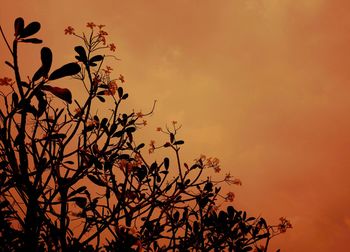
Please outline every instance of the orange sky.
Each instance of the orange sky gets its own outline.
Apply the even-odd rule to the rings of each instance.
[[[186,142],[183,154],[185,159],[192,160],[201,153],[220,158],[224,172],[230,172],[243,180],[243,188],[233,188],[236,194],[236,205],[248,210],[253,214],[265,216],[272,223],[284,215],[292,221],[294,229],[274,240],[271,245],[290,252],[339,251],[348,248],[347,243],[350,236],[350,185],[349,180],[350,154],[350,69],[350,2],[346,0],[175,0],[91,1],[1,0],[0,23],[9,35],[13,33],[13,20],[18,16],[23,16],[26,21],[40,21],[44,27],[40,33],[45,45],[52,48],[57,66],[72,59],[74,38],[63,35],[63,30],[68,24],[80,29],[89,21],[105,24],[112,40],[117,44],[119,61],[114,68],[125,75],[131,97],[129,101],[132,107],[146,111],[150,108],[154,99],[158,100],[157,108],[145,131],[149,139],[156,135],[155,128],[173,120],[179,121],[184,126],[181,133]],[[40,65],[39,58],[40,45],[27,53],[24,64],[30,62],[26,69],[29,76]],[[0,61],[4,61],[9,56],[1,42]],[[1,76],[7,71],[4,65],[0,65]]]

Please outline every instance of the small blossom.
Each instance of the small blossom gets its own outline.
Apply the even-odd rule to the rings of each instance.
[[[230,173],[227,173],[225,176],[224,181],[229,184],[233,184],[241,186],[242,184],[241,180],[236,178],[234,180],[233,177]]]
[[[150,146],[149,150],[149,154],[153,153],[156,147],[155,146],[155,141],[153,140],[151,140],[149,146]]]
[[[110,74],[112,71],[114,69],[109,66],[107,66],[105,67],[107,68],[102,70],[107,74]]]
[[[177,121],[172,121],[173,126],[174,125],[177,124]]]
[[[112,43],[108,45],[109,49],[114,52],[116,49],[116,47],[114,43]]]
[[[233,192],[228,192],[225,198],[227,202],[228,201],[233,202],[234,201],[235,195]]]
[[[138,154],[136,154],[135,157],[135,166],[141,166],[143,162],[142,159],[142,157]]]
[[[106,43],[106,38],[103,36],[99,36],[100,43],[101,42],[102,42],[104,46]]]
[[[97,25],[92,22],[88,22],[86,26],[91,29],[93,29],[95,27],[97,27],[95,26]]]
[[[236,180],[235,178],[232,182],[233,184],[241,186],[242,184],[241,180],[236,178]]]
[[[156,130],[157,131],[162,131],[162,128],[161,127],[157,127]]]
[[[101,29],[106,26],[101,24],[97,26],[100,30]]]
[[[106,36],[109,34],[105,31],[101,30],[99,32],[99,36]]]
[[[0,86],[10,86],[14,84],[14,82],[11,78],[5,77],[4,78],[0,78]]]
[[[137,118],[142,118],[143,116],[142,112],[141,111],[136,113]]]
[[[118,88],[116,81],[110,81],[108,84],[108,90],[107,90],[103,93],[106,95],[114,95],[116,92]]]
[[[217,158],[210,158],[212,157],[206,159],[206,166],[210,168],[213,168],[216,173],[219,173],[221,170],[219,163],[219,159]]]
[[[145,127],[147,125],[147,121],[145,120],[144,119],[142,123]]]
[[[119,78],[118,78],[123,84],[125,81],[125,80],[124,76],[120,74]]]
[[[74,28],[70,26],[68,26],[64,31],[66,36],[68,34],[69,35],[76,34],[74,32]]]
[[[280,223],[277,227],[277,228],[280,233],[284,233],[286,232],[288,228],[292,228],[292,225],[289,220],[288,221],[285,217],[281,217],[280,219]]]

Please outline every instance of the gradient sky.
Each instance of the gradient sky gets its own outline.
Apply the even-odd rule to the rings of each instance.
[[[46,45],[52,48],[57,66],[72,59],[74,38],[63,35],[63,29],[71,24],[78,30],[90,21],[107,25],[111,40],[117,44],[118,56],[122,60],[112,67],[125,75],[131,97],[129,101],[130,107],[147,111],[151,106],[154,99],[158,100],[157,108],[145,131],[148,139],[155,138],[155,128],[176,119],[184,126],[181,133],[186,143],[183,153],[185,159],[190,161],[202,153],[220,158],[224,173],[230,172],[243,181],[243,187],[230,189],[236,193],[236,206],[247,210],[252,214],[265,216],[270,223],[277,222],[279,217],[284,216],[291,220],[294,229],[272,241],[272,248],[278,247],[285,251],[311,252],[342,251],[347,248],[350,235],[350,185],[349,181],[350,151],[350,2],[346,0],[187,0],[167,1],[163,0],[93,1],[1,0],[0,23],[9,35],[13,33],[13,20],[20,15],[28,22],[37,20],[42,23],[43,28],[40,34]],[[34,50],[24,52],[26,59],[22,61],[29,76],[39,65],[40,45]],[[2,42],[0,57],[1,63],[9,57]],[[8,72],[2,64],[0,70],[1,76]]]

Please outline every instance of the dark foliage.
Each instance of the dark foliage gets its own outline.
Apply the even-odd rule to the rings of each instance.
[[[121,74],[116,80],[111,77],[111,68],[103,65],[107,55],[97,53],[105,49],[115,50],[114,44],[107,44],[104,28],[88,22],[89,34],[76,35],[72,27],[68,27],[64,32],[74,35],[82,40],[83,46],[75,46],[77,63],[68,63],[55,70],[51,69],[53,58],[51,50],[44,46],[41,51],[41,65],[31,78],[22,79],[18,62],[18,46],[24,43],[40,44],[41,40],[33,37],[41,28],[37,21],[26,25],[22,18],[17,18],[14,25],[15,29],[12,47],[1,29],[4,40],[12,56],[12,62],[5,62],[14,72],[14,81],[6,77],[0,80],[2,103],[0,114],[0,251],[223,251],[266,251],[270,238],[291,226],[284,218],[279,226],[268,226],[263,218],[248,217],[246,213],[229,206],[221,205],[224,200],[232,201],[233,193],[224,196],[220,194],[220,183],[241,183],[228,174],[220,182],[205,176],[205,169],[220,170],[218,160],[202,156],[191,165],[181,162],[180,149],[184,141],[178,139],[178,127],[176,121],[164,130],[158,129],[168,136],[168,141],[158,146],[151,142],[149,152],[162,148],[167,148],[174,153],[174,159],[165,158],[160,162],[148,162],[144,154],[145,144],[135,144],[134,135],[145,123],[142,118],[148,116],[153,110],[147,114],[120,111],[120,104],[129,97],[123,88],[124,78]],[[68,77],[72,83],[80,81],[81,90],[86,90],[86,94],[75,100],[70,89],[63,87],[56,81]],[[105,102],[113,105],[109,115],[102,118],[94,112],[94,107]]]

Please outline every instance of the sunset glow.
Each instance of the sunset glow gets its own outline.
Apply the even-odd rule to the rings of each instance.
[[[69,26],[79,31],[90,28],[85,24],[104,24],[108,33],[108,47],[117,54],[118,60],[111,60],[110,64],[130,93],[128,108],[147,113],[157,99],[154,115],[148,118],[141,138],[147,143],[160,137],[156,129],[175,120],[183,126],[179,133],[186,143],[182,153],[184,160],[192,161],[201,154],[220,158],[222,176],[228,172],[241,180],[243,186],[227,186],[225,190],[234,192],[234,205],[256,216],[263,216],[271,223],[278,223],[280,217],[285,217],[291,221],[294,228],[272,240],[271,251],[278,248],[282,251],[317,252],[342,251],[347,248],[347,241],[350,235],[350,184],[348,180],[350,163],[350,101],[348,97],[350,92],[350,17],[348,13],[350,2],[343,0],[280,0],[166,1],[162,0],[150,1],[143,0],[127,1],[86,1],[4,0],[1,5],[0,23],[7,35],[12,35],[14,18],[21,16],[30,21],[38,21],[44,26],[39,35],[44,41],[43,46],[49,46],[54,54],[53,65],[58,66],[67,61],[74,61],[74,36],[69,36]],[[24,45],[21,49],[22,58],[20,64],[27,75],[32,76],[40,64],[39,58],[41,46],[37,45],[28,51]],[[0,62],[7,60],[10,56],[4,43],[0,43]],[[13,77],[5,64],[0,63],[0,78]],[[76,98],[81,94],[81,86],[69,87]]]

